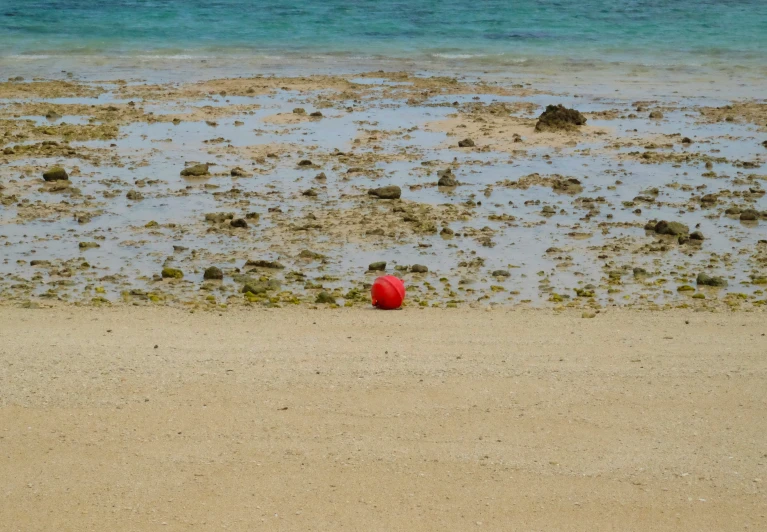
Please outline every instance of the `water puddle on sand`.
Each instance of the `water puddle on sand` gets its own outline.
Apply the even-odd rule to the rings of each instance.
[[[96,155],[68,158],[60,153],[8,160],[0,169],[3,203],[0,209],[0,295],[12,301],[46,298],[80,302],[236,303],[249,301],[240,294],[245,283],[264,289],[248,299],[256,304],[313,303],[319,290],[330,292],[339,303],[362,304],[368,284],[380,273],[367,272],[368,264],[386,260],[386,271],[404,277],[412,305],[506,304],[602,306],[614,304],[645,306],[686,303],[701,306],[753,304],[764,300],[767,217],[749,223],[723,211],[733,205],[764,211],[764,128],[739,122],[701,123],[698,112],[664,101],[664,120],[626,117],[635,112],[630,101],[555,96],[434,95],[411,105],[397,99],[337,100],[321,109],[321,119],[292,113],[297,106],[313,113],[322,90],[169,102],[138,102],[155,120],[121,123],[117,139],[69,141],[70,149]],[[587,126],[607,132],[566,143],[539,143],[531,129],[512,150],[495,141],[500,128],[480,117],[475,149],[456,148],[459,138],[433,126],[474,105],[533,103],[535,107],[510,112],[520,120],[539,115],[544,105],[563,102],[590,113],[616,111],[614,119],[591,118]],[[644,229],[649,220],[680,221],[706,239],[680,244],[676,238]],[[71,172],[71,188],[54,192],[39,178],[43,169],[60,164]],[[44,101],[53,104],[128,104],[108,92],[96,98],[58,98]],[[89,116],[63,116],[55,121],[27,114],[16,118],[37,124],[92,124]],[[368,189],[387,185],[401,186],[402,201],[376,200],[367,195]],[[189,116],[207,105],[223,111],[212,120],[171,120],[173,116]],[[700,272],[727,278],[726,288],[696,287]],[[210,175],[189,178],[179,175],[185,165],[208,162]],[[226,216],[221,223],[204,220],[207,213],[230,213],[248,226],[234,229]],[[460,186],[436,187],[438,171],[450,167]],[[366,78],[353,81],[386,90],[411,84]],[[203,271],[214,264],[224,272],[223,281],[204,281]],[[248,260],[278,261],[284,269],[246,266]],[[182,280],[161,279],[163,267],[183,271]],[[253,106],[247,113],[226,113],[232,105]],[[428,273],[409,272],[413,264],[427,265]],[[19,139],[4,146],[35,143],[34,139]],[[569,178],[581,185],[558,189]],[[716,194],[718,201],[701,202],[705,194]],[[663,160],[642,157],[647,152],[664,156]],[[230,175],[236,166],[247,176]]]

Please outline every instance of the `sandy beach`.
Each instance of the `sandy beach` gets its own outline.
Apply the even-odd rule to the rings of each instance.
[[[767,328],[761,313],[608,310],[584,320],[580,312],[412,309],[399,311],[289,309],[191,313],[171,308],[63,308],[47,309],[0,308],[0,527],[4,530],[612,530],[763,530],[767,525],[766,480]]]

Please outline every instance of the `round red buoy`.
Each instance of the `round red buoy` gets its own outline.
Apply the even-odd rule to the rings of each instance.
[[[405,288],[402,280],[394,276],[386,275],[376,279],[371,289],[372,305],[380,309],[389,310],[400,308],[405,297]]]

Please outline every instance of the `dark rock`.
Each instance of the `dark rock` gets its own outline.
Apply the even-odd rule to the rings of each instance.
[[[209,175],[209,164],[198,164],[196,165],[190,166],[182,170],[180,173],[181,176],[200,176]]]
[[[539,117],[538,121],[535,128],[536,131],[548,131],[573,130],[585,124],[587,120],[580,112],[574,109],[566,108],[561,104],[556,105],[548,105],[545,110]]]
[[[248,228],[248,224],[245,219],[241,218],[237,218],[239,219],[234,219],[230,222],[230,226],[234,228]]]
[[[440,235],[447,236],[455,235],[454,234],[454,230],[448,227],[443,227],[441,231],[440,230]]]
[[[50,261],[46,260],[37,259],[35,260],[31,260],[30,262],[30,266],[49,266],[51,265]]]
[[[99,248],[100,246],[98,243],[94,242],[80,242],[78,245],[79,249],[84,250],[84,249]]]
[[[211,266],[205,270],[203,277],[206,280],[223,280],[223,274],[222,270],[215,266]]]
[[[243,293],[247,293],[249,292],[255,295],[258,294],[263,294],[269,291],[279,290],[281,288],[281,284],[278,280],[272,279],[265,282],[258,282],[254,281],[250,282],[246,282],[241,291]]]
[[[374,189],[370,189],[367,194],[373,196],[383,199],[399,199],[401,196],[401,187],[394,185],[390,185]]]
[[[234,167],[230,172],[231,176],[236,177],[248,177],[251,175],[250,174],[246,172],[246,171],[239,167]]]
[[[664,118],[664,116],[662,112],[657,110],[655,111],[650,112],[649,117],[651,119],[659,120]]]
[[[439,178],[438,182],[438,186],[447,187],[454,187],[459,185],[459,183],[456,179],[451,169],[447,169],[436,172]]]
[[[258,260],[248,260],[245,265],[247,267],[253,267],[271,269],[283,269],[286,267],[280,263],[276,261]]]
[[[292,112],[293,112],[293,114],[301,115],[305,115],[306,113],[305,109],[303,108],[294,108]]]
[[[556,214],[556,209],[551,206],[547,205],[542,208],[541,213],[541,214],[546,215],[552,215]]]
[[[15,151],[13,147],[7,147],[3,149],[3,154],[6,155],[14,155],[15,153]]]
[[[63,168],[59,167],[54,167],[49,170],[43,173],[43,179],[47,182],[63,180],[68,180],[69,178],[68,174]]]
[[[690,234],[690,239],[693,240],[702,241],[705,239],[703,234],[699,231],[695,231]]]
[[[319,118],[323,117],[323,115],[320,111],[317,111],[313,112],[308,116],[312,117]]]
[[[314,177],[315,180],[321,181],[325,181],[327,178],[326,174],[323,172],[321,172]]]
[[[700,273],[697,277],[696,282],[699,285],[711,286],[716,287],[725,287],[728,285],[728,281],[722,277],[710,276],[704,273]]]
[[[299,167],[303,167],[314,166],[314,164],[311,160],[305,159],[300,161],[299,161],[298,165]]]
[[[633,270],[633,275],[636,277],[648,276],[649,275],[645,268],[638,267],[634,267]]]
[[[378,261],[380,262],[375,262],[370,264],[368,268],[368,271],[385,271],[387,262],[383,261]]]
[[[131,190],[126,194],[126,198],[130,200],[136,201],[144,199],[143,198],[143,194],[140,192],[136,190]]]
[[[458,142],[458,147],[464,148],[469,147],[475,147],[475,144],[473,140],[469,138],[467,138]]]
[[[692,139],[688,138],[690,137],[685,137],[680,141],[684,144],[689,144],[693,143]]]
[[[49,120],[57,120],[61,118],[62,116],[58,113],[56,111],[50,110],[46,113],[45,118]]]
[[[336,300],[331,295],[324,291],[321,291],[317,296],[314,303],[323,304],[336,304]]]
[[[429,269],[425,265],[415,264],[410,267],[410,271],[413,273],[428,273]]]
[[[750,209],[748,209],[740,213],[740,220],[743,221],[754,221],[758,220],[759,216],[759,214],[756,210]]]
[[[669,222],[662,220],[656,224],[654,229],[656,233],[661,234],[676,236],[687,234],[689,234],[689,227],[679,222]]]
[[[510,273],[506,270],[494,270],[491,275],[494,277],[510,277]]]
[[[311,188],[302,192],[303,197],[304,196],[311,197],[317,197],[318,195],[317,191]]]

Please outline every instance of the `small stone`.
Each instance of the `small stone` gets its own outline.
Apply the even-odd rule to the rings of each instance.
[[[305,115],[306,113],[305,109],[300,107],[298,108],[294,108],[292,112],[293,112],[293,114],[301,115]]]
[[[718,287],[725,287],[728,285],[728,281],[722,277],[710,276],[702,272],[698,274],[696,281],[696,285],[700,285]]]
[[[251,174],[248,173],[240,167],[235,167],[230,171],[230,175],[233,177],[250,177]]]
[[[429,269],[425,265],[415,264],[410,267],[410,271],[413,273],[428,273]]]
[[[448,227],[443,227],[441,231],[440,230],[440,235],[446,236],[450,236],[454,235],[454,230]]]
[[[322,118],[323,116],[323,115],[320,111],[316,111],[309,114],[310,117],[318,118]]]
[[[78,245],[81,250],[89,249],[94,248],[99,248],[100,246],[98,243],[94,242],[80,242]]]
[[[385,271],[387,262],[383,261],[379,261],[377,262],[371,263],[368,268],[368,271]]]
[[[438,186],[445,187],[454,187],[460,184],[456,179],[450,168],[436,172],[439,178],[438,182]]]
[[[143,198],[143,194],[140,192],[136,190],[131,190],[126,194],[126,198],[130,200],[136,201],[144,199]]]
[[[54,167],[49,170],[43,173],[43,179],[48,182],[54,181],[65,180],[70,179],[67,173],[62,167]]]
[[[321,181],[325,181],[327,178],[326,174],[323,172],[321,172],[314,177],[315,180]]]
[[[660,111],[656,111],[649,112],[649,118],[652,119],[656,120],[663,119],[664,117],[663,113]]]
[[[178,269],[172,268],[163,268],[161,274],[162,278],[180,279],[184,276],[182,271]]]
[[[204,215],[207,222],[218,223],[222,223],[228,220],[232,220],[235,214],[232,213],[208,213]]]
[[[245,219],[241,218],[237,218],[239,219],[234,219],[230,222],[230,226],[234,228],[248,228],[248,224]]]
[[[382,199],[399,199],[401,196],[401,187],[394,185],[390,185],[374,189],[370,189],[367,194],[379,198]]]
[[[336,300],[331,295],[324,291],[322,291],[316,296],[315,302],[319,304],[336,304]]]
[[[754,221],[758,220],[759,216],[758,212],[757,211],[752,209],[749,209],[742,212],[741,212],[740,216],[740,220],[743,221]]]
[[[556,209],[551,206],[547,205],[542,208],[541,213],[544,215],[552,215],[556,214]]]
[[[181,176],[200,176],[209,175],[209,164],[198,164],[196,165],[190,166],[182,170],[180,173]]]
[[[301,167],[305,167],[314,166],[314,164],[311,160],[305,159],[300,161],[299,160],[298,166]]]
[[[684,144],[690,144],[694,142],[689,138],[689,137],[685,137],[680,141]]]
[[[689,233],[689,227],[679,222],[669,222],[662,220],[656,224],[654,229],[656,233],[677,236]]]
[[[465,138],[467,139],[460,140],[458,143],[458,147],[464,148],[469,147],[475,147],[475,144],[473,140],[469,138]]]
[[[320,260],[325,258],[325,256],[319,253],[314,252],[309,250],[303,250],[298,254],[299,258],[310,260]]]
[[[494,270],[491,275],[494,277],[510,277],[510,272],[506,270]]]
[[[318,196],[318,192],[315,190],[311,188],[302,192],[303,197],[304,196],[311,197],[316,197]]]
[[[690,234],[690,239],[693,240],[702,241],[705,239],[703,234],[699,231],[695,231]]]
[[[283,269],[286,267],[280,263],[276,261],[258,260],[248,260],[245,265],[247,267],[253,267],[271,269]]]
[[[215,266],[211,266],[205,270],[203,277],[206,280],[222,280],[224,276],[222,270]]]

